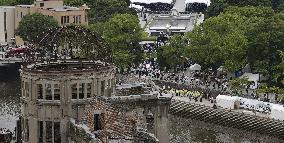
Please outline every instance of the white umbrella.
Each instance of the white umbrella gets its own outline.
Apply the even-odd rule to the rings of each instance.
[[[196,3],[194,2],[199,3],[204,3],[208,5],[209,7],[211,3],[211,1],[209,0],[185,0],[186,5],[188,3]]]
[[[166,3],[170,4],[174,1],[172,0],[131,0],[132,3],[144,3],[148,4],[153,3],[160,3],[158,2],[162,3]]]
[[[193,64],[195,65],[191,65],[189,69],[192,71],[200,71],[201,70],[201,66],[198,64]]]

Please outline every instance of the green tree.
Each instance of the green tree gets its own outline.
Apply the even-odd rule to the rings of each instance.
[[[242,7],[269,7],[274,9],[276,9],[274,10],[283,8],[284,2],[283,4],[283,0],[212,0],[210,6],[208,7],[206,15],[209,17],[216,16],[220,14],[222,12],[227,8],[231,6]]]
[[[21,5],[19,4],[25,5],[29,5],[34,3],[34,0],[16,0],[16,5]]]
[[[16,0],[0,0],[0,5],[3,6],[12,6],[16,4]]]
[[[222,11],[230,5],[228,4],[223,0],[211,0],[211,4],[210,5],[207,9],[206,14],[205,12],[206,17],[210,17],[219,15],[221,12],[224,12]]]
[[[127,14],[116,14],[106,22],[103,24],[101,23],[97,25],[93,25],[93,29],[98,29],[98,33],[101,33],[104,39],[109,43],[112,48],[114,59],[115,64],[119,67],[125,67],[134,62],[135,63],[141,60],[142,56],[142,50],[139,44],[141,40],[142,36],[142,30],[139,24],[139,20],[138,19],[135,15]]]
[[[175,36],[171,37],[169,44],[167,44],[158,49],[157,54],[157,60],[161,68],[167,67],[165,68],[170,69],[176,69],[174,68],[178,65],[182,65],[185,61],[187,59],[186,55],[187,57],[186,53],[188,53],[187,39],[181,35],[173,35]]]
[[[276,65],[274,69],[275,69],[275,74],[272,75],[272,79],[274,80],[271,80],[275,83],[274,85],[281,88],[284,88],[284,54],[283,50],[281,51],[282,50],[277,51],[279,52],[279,55],[281,59],[281,62],[277,65]]]
[[[87,2],[84,0],[64,0],[64,4],[66,5],[73,6],[78,6],[76,7],[81,6]]]
[[[0,0],[0,6],[11,6],[23,4],[28,5],[33,4],[34,0]]]
[[[88,10],[89,18],[89,23],[105,22],[115,14],[122,14],[126,13],[133,14],[135,15],[136,13],[134,9],[129,8],[130,2],[130,0],[64,0],[64,3],[67,5],[76,6],[80,6],[84,4],[88,5],[90,8],[89,12]]]
[[[224,13],[236,14],[247,17],[248,18],[259,17],[257,18],[262,17],[269,17],[274,15],[275,14],[273,9],[269,7],[255,6],[248,6],[240,7],[234,6],[230,6],[225,9],[224,8]]]
[[[16,30],[16,34],[20,36],[24,41],[31,41],[35,39],[36,39],[37,36],[41,34],[45,31],[52,27],[54,27],[58,25],[57,21],[51,17],[46,16],[38,13],[34,13],[36,14],[28,15],[24,16],[19,25],[18,29]]]
[[[247,62],[248,56],[247,52],[248,44],[248,36],[250,36],[249,32],[262,22],[275,14],[272,8],[266,7],[256,7],[250,6],[242,7],[230,6],[225,9],[220,15],[208,19],[200,26],[194,29],[193,32],[189,33],[188,36],[190,40],[190,47],[191,51],[189,54],[195,61],[201,64],[206,67],[213,67],[213,70],[217,68],[221,65],[225,66],[226,70],[231,71],[235,71],[241,69]]]
[[[226,2],[227,3],[231,6],[242,6],[240,7],[247,6],[260,6],[271,7],[272,3],[271,4],[271,0],[225,0]]]
[[[90,21],[90,23],[103,22],[105,22],[114,15],[117,14],[122,14],[127,13],[136,15],[136,12],[128,7],[131,1],[127,0],[89,0],[88,5],[91,9],[89,13]]]
[[[284,9],[284,0],[272,0],[272,8],[277,11],[283,11]]]
[[[269,75],[270,79],[269,81],[271,81],[273,77],[273,76],[277,74],[277,65],[279,65],[281,61],[281,58],[279,54],[278,50],[283,50],[284,48],[284,14],[280,13],[273,16],[264,20],[254,27],[254,29],[250,30],[247,35],[248,35],[248,42],[249,40],[248,49],[248,61],[253,69],[258,72],[267,75]]]
[[[229,14],[222,14],[217,17],[213,17],[206,20],[202,25],[195,28],[192,32],[187,35],[190,40],[190,44],[189,48],[190,48],[189,56],[196,62],[206,67],[211,67],[214,69],[216,69],[222,65],[229,71],[234,71],[238,70],[244,66],[246,62],[246,52],[247,42],[244,31],[243,25],[246,19],[242,16]]]
[[[228,14],[238,15],[242,17],[244,20],[239,23],[238,26],[242,30],[243,30],[246,32],[252,29],[261,22],[266,19],[273,16],[275,13],[273,9],[269,7],[263,7],[247,6],[243,7],[231,6],[227,8],[226,8],[223,13]]]
[[[248,78],[236,78],[234,79],[229,81],[229,86],[235,94],[239,95],[240,93],[238,92],[244,89],[246,89],[246,88],[250,83],[248,80]]]

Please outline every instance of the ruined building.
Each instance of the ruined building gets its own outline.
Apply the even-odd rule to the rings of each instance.
[[[156,97],[152,103],[153,107],[151,110],[148,105],[141,106],[141,116],[138,116],[138,109],[125,108],[126,103],[113,104],[110,100],[115,99],[115,67],[112,63],[111,50],[104,43],[103,39],[95,33],[85,28],[78,26],[63,26],[51,29],[43,35],[39,35],[38,38],[29,45],[30,49],[29,54],[25,56],[24,63],[21,69],[22,101],[22,115],[20,119],[20,123],[17,127],[17,137],[19,142],[28,143],[48,143],[91,142],[96,143],[117,140],[128,142],[143,142],[147,140],[151,142],[158,142],[157,138],[153,135],[139,129],[139,125],[147,123],[139,120],[142,115],[145,122],[145,116],[153,113],[157,117],[163,119],[167,119],[168,106],[164,105],[162,110],[153,106],[157,105],[157,94],[147,94],[142,97]],[[156,114],[160,111],[164,112],[160,115]],[[153,129],[153,133],[158,131]]]

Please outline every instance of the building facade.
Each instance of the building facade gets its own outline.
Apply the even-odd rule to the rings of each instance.
[[[11,6],[0,6],[0,44],[6,44],[12,42],[12,38],[14,38],[15,28],[15,21],[14,17],[15,13],[15,7]]]
[[[204,18],[204,15],[200,13],[180,13],[176,10],[172,8],[172,11],[167,13],[152,13],[148,15],[147,20],[148,24],[145,30],[150,34],[148,35],[157,36],[162,32],[170,35],[175,34],[183,34],[187,32],[189,32],[193,30],[195,26],[199,25],[203,22]]]
[[[19,25],[20,22],[25,15],[30,14],[36,13],[40,13],[44,15],[50,16],[52,17],[58,22],[59,26],[73,24],[80,24],[87,25],[88,23],[87,11],[89,8],[85,5],[78,7],[64,6],[63,1],[64,0],[37,0],[31,5],[17,5],[15,8],[15,17],[14,15],[15,21],[15,29],[17,29]],[[23,43],[23,42],[20,37],[17,36],[16,39],[18,45]]]
[[[95,69],[79,69],[80,64],[75,62],[62,65],[58,64],[58,66],[68,66],[73,68],[71,69],[58,72],[58,71],[51,68],[45,70],[47,65],[43,65],[35,69],[35,67],[29,68],[23,68],[21,73],[22,83],[22,117],[21,121],[22,137],[24,143],[65,143],[69,142],[67,133],[69,132],[68,121],[72,118],[79,121],[84,117],[85,107],[90,104],[92,99],[97,96],[102,96],[109,97],[113,95],[115,87],[115,67],[111,65],[100,65],[101,68]],[[86,67],[94,65],[85,63]]]

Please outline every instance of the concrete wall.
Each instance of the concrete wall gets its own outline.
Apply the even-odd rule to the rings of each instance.
[[[15,17],[14,19],[15,13],[15,7],[9,6],[0,6],[0,43],[4,43],[11,42],[11,38],[14,38],[15,30]],[[4,14],[6,11],[6,20],[4,20]],[[5,25],[4,22],[6,22],[6,30],[4,26]],[[7,35],[6,37],[5,39],[5,35]]]

